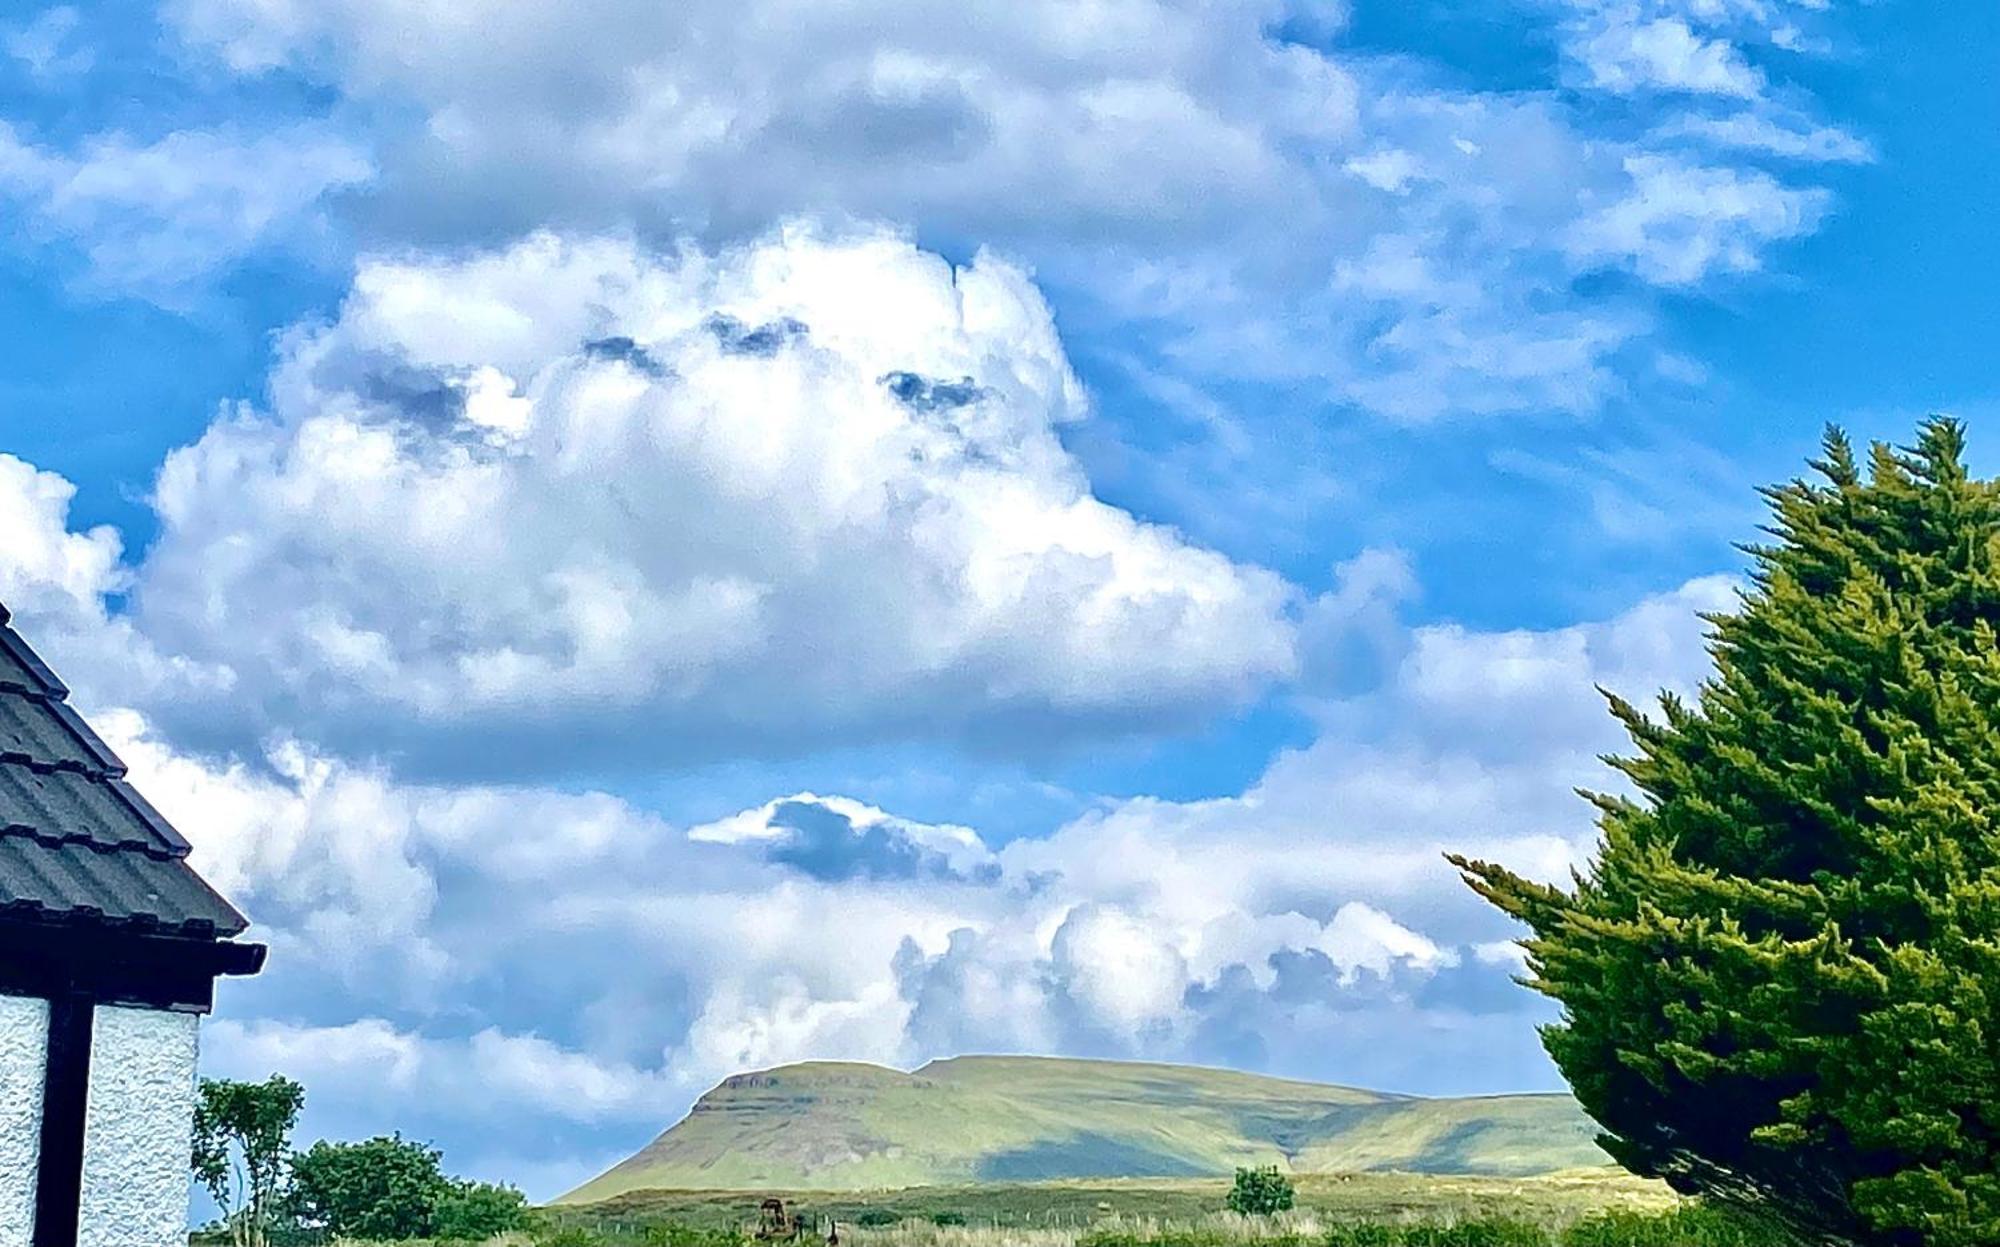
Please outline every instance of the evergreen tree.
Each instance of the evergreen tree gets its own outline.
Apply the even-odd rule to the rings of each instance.
[[[1865,476],[1845,436],[1830,430],[1815,479],[1764,490],[1775,515],[1737,612],[1711,617],[1715,671],[1692,706],[1664,696],[1656,719],[1611,696],[1611,711],[1630,733],[1635,756],[1606,760],[1631,781],[1637,796],[1585,794],[1599,810],[1602,845],[1568,890],[1527,881],[1497,866],[1453,857],[1477,892],[1529,926],[1529,984],[1563,1004],[1562,1023],[1545,1028],[1545,1043],[1621,1163],[1692,1193],[1762,1209],[1823,1242],[1971,1247],[2000,1243],[2000,624],[2000,485],[1968,477],[1962,424],[1934,418],[1910,448],[1875,447]]]

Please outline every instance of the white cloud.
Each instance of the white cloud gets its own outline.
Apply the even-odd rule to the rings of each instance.
[[[207,762],[178,754],[135,711],[114,709],[92,716],[101,734],[144,784],[143,791],[172,822],[201,830],[194,864],[215,886],[247,908],[254,921],[282,914],[277,939],[307,948],[348,980],[394,959],[396,978],[408,992],[428,991],[448,967],[427,933],[438,900],[436,878],[414,857],[428,814],[451,797],[398,788],[380,771],[340,765],[289,741],[273,747],[260,769],[239,761]]]
[[[1768,175],[1722,167],[1694,167],[1669,156],[1643,156],[1626,161],[1632,184],[1626,196],[1578,222],[1570,237],[1570,250],[1580,261],[1627,264],[1646,279],[1664,286],[1692,286],[1719,272],[1748,272],[1759,268],[1764,250],[1772,243],[1811,233],[1830,205],[1826,192],[1787,188]]]
[[[0,599],[17,611],[47,614],[62,622],[70,632],[82,625],[103,625],[103,596],[122,589],[127,578],[122,562],[122,541],[115,529],[104,525],[82,533],[69,531],[69,510],[75,494],[74,486],[58,474],[42,471],[12,455],[0,454],[0,531],[7,534],[7,556],[0,564]]]
[[[1137,1041],[1156,1028],[1169,1026],[1179,1019],[1189,976],[1185,958],[1159,927],[1114,905],[1088,902],[1069,911],[1051,941],[1050,958],[1056,985],[1090,1022],[1106,1027],[1125,1039]]]
[[[73,152],[35,144],[10,125],[0,121],[0,194],[20,204],[36,231],[58,245],[78,247],[87,266],[88,286],[173,303],[212,274],[258,249],[294,238],[315,228],[319,203],[331,192],[366,182],[374,170],[361,149],[322,126],[306,125],[266,134],[195,130],[177,131],[148,144],[117,133],[98,135]]]
[[[370,261],[335,323],[293,333],[271,382],[269,412],[229,416],[166,462],[155,493],[162,531],[138,576],[138,615],[155,642],[234,674],[227,705],[176,705],[174,726],[253,711],[252,734],[279,728],[352,752],[426,749],[469,733],[497,743],[492,768],[549,769],[579,751],[655,761],[906,736],[951,736],[1040,749],[1065,735],[1171,725],[1240,703],[1293,669],[1292,588],[1097,500],[1055,430],[1087,413],[1046,307],[1023,273],[988,255],[958,269],[886,233],[830,238],[800,228],[720,254],[657,255],[625,241],[542,237],[472,258]]]
[[[1317,948],[1352,981],[1363,970],[1385,978],[1401,965],[1430,971],[1455,959],[1429,939],[1399,923],[1382,911],[1361,902],[1346,902],[1335,913],[1318,941]]]
[[[403,1030],[378,1017],[332,1026],[301,1025],[274,1021],[219,1018],[204,1028],[204,1062],[211,1076],[261,1079],[276,1071],[303,1082],[321,1099],[340,1101],[342,1114],[394,1122],[414,1097],[448,1103],[461,1120],[469,1113],[513,1118],[524,1112],[539,1118],[585,1123],[621,1121],[655,1124],[673,1108],[678,1088],[658,1073],[598,1061],[532,1034],[510,1034],[490,1027],[463,1038],[439,1039]]]
[[[1568,789],[1609,780],[1593,755],[1618,743],[1593,683],[1641,697],[1664,684],[1686,689],[1703,666],[1697,610],[1726,604],[1729,582],[1704,579],[1594,625],[1497,635],[1437,624],[1407,632],[1380,687],[1319,704],[1320,740],[1279,757],[1241,797],[1197,802],[1117,800],[1049,835],[990,847],[971,829],[901,820],[864,801],[802,793],[685,831],[609,794],[413,783],[282,740],[251,760],[200,758],[175,749],[134,712],[97,714],[136,782],[196,843],[198,865],[245,906],[275,950],[269,973],[232,991],[227,1020],[210,1029],[210,1070],[256,1077],[277,1068],[307,1080],[325,1106],[311,1128],[346,1135],[402,1126],[468,1142],[473,1164],[499,1176],[543,1171],[559,1152],[668,1120],[696,1093],[736,1069],[825,1056],[903,1063],[972,1048],[1211,1060],[1374,1085],[1467,1089],[1548,1077],[1528,1027],[1486,1015],[1534,1009],[1533,997],[1508,983],[1507,928],[1464,890],[1437,854],[1461,848],[1552,878],[1578,859],[1590,836],[1588,810]],[[61,481],[14,468],[29,497],[1,583],[49,620],[97,591],[118,563],[108,537],[65,534]],[[1328,606],[1361,617],[1412,594],[1407,566],[1380,552],[1350,565]],[[492,1123],[545,1122],[542,1149],[499,1157]],[[879,869],[914,852],[949,860],[950,870]],[[549,1189],[580,1176],[557,1165]]]
[[[1747,99],[1760,95],[1766,86],[1762,75],[1749,65],[1733,45],[1723,40],[1698,36],[1683,19],[1663,18],[1640,22],[1628,19],[1608,22],[1585,41],[1579,52],[1597,86],[1624,94],[1648,88],[1730,96]]]
[[[1791,23],[1783,5],[1572,0],[1556,32],[1571,60],[1586,67],[1568,94],[1443,88],[1416,58],[1385,59],[1340,46],[1346,6],[1239,0],[1192,9],[1155,0],[1119,0],[1087,7],[1037,0],[994,11],[926,0],[882,0],[805,12],[784,0],[678,5],[671,13],[614,0],[549,7],[478,2],[410,11],[380,0],[174,0],[168,18],[189,47],[247,75],[282,67],[328,85],[371,116],[410,113],[422,123],[384,150],[389,169],[367,219],[391,238],[489,238],[558,220],[664,237],[745,238],[789,217],[888,219],[963,245],[988,242],[1033,259],[1045,278],[1137,332],[1157,361],[1190,375],[1318,384],[1335,400],[1408,421],[1455,414],[1594,409],[1617,390],[1618,352],[1653,320],[1643,295],[1579,292],[1578,272],[1610,262],[1671,288],[1754,268],[1764,248],[1813,225],[1803,211],[1784,229],[1762,228],[1710,193],[1709,170],[1750,185],[1771,145],[1684,127],[1670,145],[1703,149],[1682,167],[1651,166],[1672,123],[1724,100],[1762,120],[1777,82],[1745,50]],[[1638,172],[1688,179],[1675,228],[1718,241],[1718,262],[1660,262],[1658,241],[1641,250],[1578,250],[1565,244],[1603,204],[1667,197]],[[1822,142],[1786,154],[1791,161],[1846,158]]]
[[[106,600],[131,588],[132,576],[123,559],[123,541],[110,525],[79,532],[70,529],[70,509],[76,490],[69,480],[0,452],[0,594],[0,598],[40,649],[54,656],[79,700],[94,707],[117,706],[160,687],[217,691],[227,677],[178,658],[163,657],[122,614],[113,614]]]
[[[1622,744],[1593,687],[1601,683],[1639,701],[1663,686],[1687,691],[1706,666],[1699,612],[1728,606],[1733,583],[1712,577],[1637,603],[1610,620],[1555,630],[1493,633],[1434,623],[1389,638],[1383,613],[1415,592],[1405,563],[1377,551],[1349,564],[1323,605],[1369,633],[1383,671],[1374,687],[1321,695],[1316,742],[1279,755],[1242,795],[1198,802],[1117,799],[1050,833],[991,846],[972,829],[902,819],[862,800],[800,793],[684,830],[614,795],[534,787],[419,784],[282,739],[249,759],[196,757],[131,711],[96,715],[138,784],[196,843],[198,865],[243,904],[274,949],[271,972],[232,991],[237,1028],[212,1058],[231,1071],[277,1061],[335,1087],[371,1068],[449,1134],[504,1111],[586,1127],[641,1115],[620,1105],[676,1106],[736,1068],[823,1056],[906,1063],[973,1047],[1208,1060],[1378,1085],[1473,1088],[1436,1072],[1479,1053],[1482,1084],[1548,1078],[1527,1026],[1486,1016],[1535,1009],[1534,997],[1510,985],[1509,928],[1462,887],[1439,854],[1458,849],[1558,879],[1592,842],[1590,810],[1570,789],[1616,782],[1596,756]],[[66,533],[62,482],[15,465],[5,588],[52,622],[93,596],[118,566],[109,536]],[[1351,640],[1331,626],[1310,631],[1314,645]],[[74,633],[112,625],[86,611]]]
[[[1584,72],[1586,82],[1624,95],[1645,90],[1729,97],[1758,104],[1766,103],[1773,84],[1755,61],[1765,48],[1774,47],[1795,53],[1805,51],[1809,41],[1799,23],[1817,18],[1832,7],[1829,0],[1563,0],[1570,13],[1562,29],[1564,51]]]
[[[1865,141],[1837,127],[1815,124],[1805,119],[1744,112],[1721,117],[1686,116],[1660,129],[1662,138],[1691,137],[1702,139],[1722,148],[1765,153],[1791,160],[1815,162],[1861,164],[1875,160],[1874,148]]]

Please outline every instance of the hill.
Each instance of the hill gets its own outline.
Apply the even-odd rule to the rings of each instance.
[[[1274,1164],[1299,1173],[1395,1170],[1431,1174],[1524,1176],[1607,1163],[1593,1141],[1596,1128],[1565,1094],[1429,1099],[1186,1066],[1018,1057],[964,1057],[932,1063],[912,1073],[855,1063],[806,1063],[732,1077],[700,1099],[688,1116],[638,1153],[566,1197],[563,1202],[597,1201],[641,1189],[831,1191],[1098,1178],[1195,1178],[1229,1174],[1236,1166]]]

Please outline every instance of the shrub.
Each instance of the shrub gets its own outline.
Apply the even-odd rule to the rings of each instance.
[[[932,1214],[930,1219],[933,1224],[940,1227],[952,1227],[963,1226],[967,1224],[967,1219],[963,1213],[950,1210],[942,1210]]]
[[[1246,1215],[1267,1215],[1291,1209],[1296,1201],[1293,1183],[1275,1165],[1258,1168],[1240,1168],[1236,1170],[1234,1183],[1226,1201],[1230,1211]]]
[[[894,1210],[869,1208],[863,1211],[855,1218],[855,1224],[864,1228],[878,1228],[897,1224],[904,1218]],[[949,1214],[940,1213],[936,1216],[944,1216]]]

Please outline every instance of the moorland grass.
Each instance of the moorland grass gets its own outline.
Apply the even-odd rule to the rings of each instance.
[[[1247,1217],[1211,1210],[1181,1218],[1108,1213],[1081,1224],[952,1224],[950,1217],[914,1212],[893,1221],[888,1209],[877,1208],[840,1224],[841,1247],[1794,1247],[1784,1234],[1730,1213],[1693,1204],[1580,1207],[1546,1199],[1473,1207],[1433,1192],[1429,1201],[1410,1198],[1420,1187],[1405,1187],[1397,1199],[1352,1200],[1347,1214],[1309,1206],[1272,1217]],[[536,1240],[536,1247],[756,1247],[739,1227],[606,1222],[595,1228],[573,1225],[568,1240]],[[1372,1211],[1357,1216],[1352,1209],[1365,1205]]]
[[[1123,1222],[1082,1231],[940,1225],[915,1219],[892,1226],[842,1231],[842,1242],[857,1247],[1795,1247],[1792,1240],[1771,1228],[1711,1209],[1690,1206],[1665,1212],[1604,1212],[1564,1225],[1540,1224],[1507,1217],[1479,1217],[1453,1221],[1322,1221],[1310,1215],[1275,1219],[1220,1216],[1192,1224]],[[607,1224],[599,1228],[573,1224],[502,1237],[484,1245],[422,1242],[387,1244],[341,1243],[333,1247],[759,1247],[741,1230],[668,1225]]]
[[[909,1222],[962,1221],[967,1228],[1064,1231],[1071,1237],[1118,1220],[1184,1225],[1198,1223],[1222,1209],[1231,1183],[1218,1179],[1135,1179],[906,1188],[896,1190],[775,1192],[810,1221],[867,1229],[877,1238],[885,1228]],[[1498,1217],[1564,1226],[1601,1211],[1659,1212],[1678,1206],[1678,1199],[1663,1185],[1605,1167],[1524,1178],[1397,1173],[1293,1174],[1298,1215],[1316,1215],[1328,1223],[1429,1221],[1443,1223]],[[635,1191],[596,1204],[549,1209],[567,1224],[668,1222],[695,1227],[735,1230],[754,1220],[759,1194],[730,1191]]]
[[[1396,1174],[1304,1175],[1297,1179],[1298,1207],[1273,1217],[1245,1217],[1220,1211],[1226,1181],[1057,1183],[852,1193],[807,1193],[787,1203],[818,1231],[802,1239],[799,1247],[820,1247],[827,1226],[838,1223],[841,1247],[1792,1247],[1786,1236],[1715,1210],[1683,1203],[1661,1186],[1611,1171],[1592,1170],[1531,1180]],[[488,1247],[761,1247],[749,1234],[762,1192],[644,1192],[592,1206],[545,1208],[543,1229],[498,1240]]]

